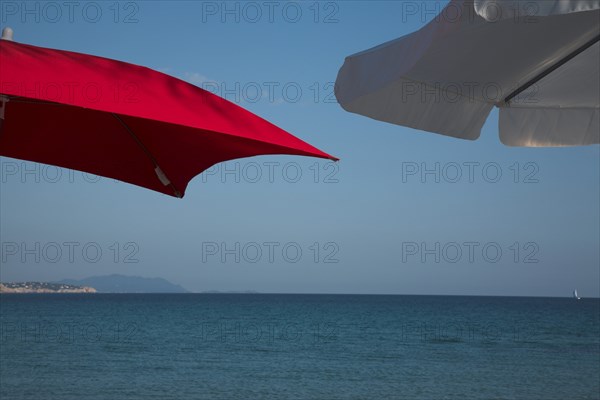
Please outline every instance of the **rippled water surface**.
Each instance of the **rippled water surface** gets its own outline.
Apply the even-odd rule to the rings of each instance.
[[[0,399],[390,399],[598,399],[600,395],[600,301],[596,299],[520,298],[502,297],[207,294],[184,294],[4,295],[0,295]]]

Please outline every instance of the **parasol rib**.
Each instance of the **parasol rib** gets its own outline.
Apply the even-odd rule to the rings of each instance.
[[[600,35],[598,35],[593,38],[563,58],[522,85],[507,96],[504,100],[504,104],[508,105],[510,101],[524,91],[563,65],[599,41],[600,41]]]
[[[181,193],[168,178],[164,172],[159,166],[157,161],[154,157],[137,136],[123,120],[116,114],[112,112],[112,115],[116,118],[129,134],[136,142],[148,157],[154,165],[156,174],[161,183],[166,186],[170,186],[174,193],[176,197],[181,198]]]

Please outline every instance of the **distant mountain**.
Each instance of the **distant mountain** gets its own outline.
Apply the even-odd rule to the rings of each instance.
[[[81,280],[65,279],[58,282],[59,283],[81,286],[87,286],[95,288],[98,293],[189,293],[186,289],[161,278],[147,278],[135,276],[127,276],[116,274],[113,275],[89,277]]]

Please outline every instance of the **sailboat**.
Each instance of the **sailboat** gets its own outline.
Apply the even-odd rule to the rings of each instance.
[[[578,296],[578,294],[576,288],[573,292],[573,298],[577,299],[578,300],[582,299]]]

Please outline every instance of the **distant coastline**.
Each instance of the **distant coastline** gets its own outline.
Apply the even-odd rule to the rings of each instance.
[[[95,288],[87,286],[81,286],[59,283],[37,282],[13,282],[11,283],[0,283],[0,293],[19,293],[23,294],[32,293],[96,293],[97,291]]]
[[[112,275],[88,277],[80,280],[70,279],[65,279],[60,281],[48,282],[33,281],[23,282],[0,282],[0,293],[130,293],[189,293],[186,289],[161,278],[149,278],[114,274]]]

